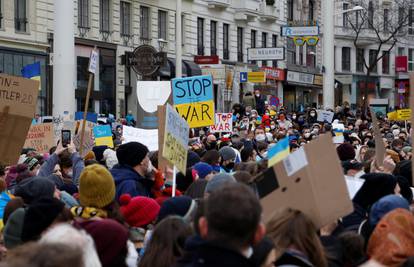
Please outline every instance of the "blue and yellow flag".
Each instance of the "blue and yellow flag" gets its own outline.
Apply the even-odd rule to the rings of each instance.
[[[281,140],[275,145],[269,149],[268,154],[268,166],[269,168],[274,165],[276,164],[288,156],[290,152],[289,143],[289,137],[285,137],[285,138]]]
[[[24,66],[21,71],[23,77],[39,81],[39,90],[41,90],[41,83],[40,85],[41,79],[41,67],[40,62],[35,62],[35,63]]]

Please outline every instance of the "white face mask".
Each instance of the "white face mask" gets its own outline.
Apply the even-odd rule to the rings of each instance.
[[[255,140],[256,138],[256,141],[262,142],[266,140],[266,136],[263,134],[257,134]]]
[[[295,114],[293,117],[292,115],[292,119],[295,120],[296,118]]]
[[[256,94],[256,97],[260,97],[260,94]]]
[[[311,114],[310,112],[310,116],[313,117],[316,115],[316,114],[312,112]]]
[[[151,162],[152,161],[149,161],[147,169],[147,174],[150,174],[153,170],[153,166]]]
[[[271,125],[270,127],[272,130],[275,129],[275,125]]]
[[[305,138],[309,138],[311,134],[309,133],[305,133],[304,136]]]

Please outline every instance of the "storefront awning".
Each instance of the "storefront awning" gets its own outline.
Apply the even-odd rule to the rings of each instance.
[[[311,89],[322,89],[322,86],[313,84],[308,84],[293,82],[289,81],[285,81],[285,84],[294,86],[298,86]]]
[[[175,63],[175,59],[171,58],[167,58],[167,63],[163,66],[160,68],[158,72],[161,78],[171,79],[176,77],[175,72],[176,67]],[[184,60],[182,62],[182,77],[194,76],[201,75],[201,70],[199,66],[195,63],[190,61]]]

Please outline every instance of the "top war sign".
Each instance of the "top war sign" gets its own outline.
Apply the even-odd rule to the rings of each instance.
[[[214,103],[213,86],[212,75],[206,76],[198,76],[183,78],[177,78],[172,80],[172,89],[174,106],[179,114],[186,120],[191,128],[196,128],[214,125]]]

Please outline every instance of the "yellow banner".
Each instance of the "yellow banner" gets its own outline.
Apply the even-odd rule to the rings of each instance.
[[[388,120],[396,120],[398,119],[398,115],[396,111],[391,112],[387,113],[387,116]]]
[[[411,118],[411,109],[400,109],[402,110],[397,110],[397,119],[400,120],[410,120]]]
[[[206,101],[204,102],[200,102],[181,104],[174,106],[179,114],[185,119],[191,128],[195,128],[208,126],[215,125],[215,120],[214,101]]]
[[[255,83],[262,83],[266,82],[266,73],[264,72],[248,72],[248,82]]]
[[[111,148],[115,147],[114,146],[113,140],[112,137],[108,136],[109,137],[104,137],[96,138],[95,141],[96,146],[107,146]]]

